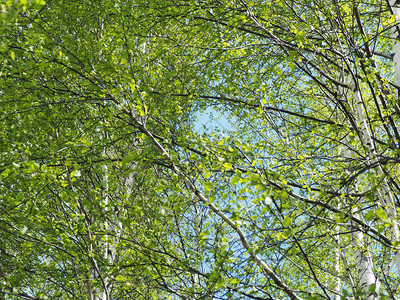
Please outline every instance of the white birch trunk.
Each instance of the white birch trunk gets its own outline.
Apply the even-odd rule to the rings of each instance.
[[[377,287],[379,287],[378,280],[374,273],[374,268],[372,258],[369,252],[369,246],[367,240],[362,231],[358,230],[352,233],[352,243],[354,247],[355,251],[355,264],[357,268],[357,271],[359,283],[359,288],[361,288],[366,299],[371,300],[376,299],[375,295],[371,294],[370,287],[375,284],[375,292],[378,292]],[[347,146],[345,146],[344,151],[344,157],[349,159],[353,158],[353,153],[351,149]],[[353,216],[358,219],[360,218],[359,214],[355,211],[353,211]],[[349,187],[349,192],[354,192],[353,188]],[[354,230],[353,226],[350,230]]]
[[[397,85],[400,86],[400,26],[397,25],[392,28],[391,34],[393,39],[393,47],[392,51],[393,55],[393,60]],[[390,203],[393,203],[393,206],[390,207],[389,216],[395,223],[395,227],[393,225],[392,236],[394,236],[394,241],[399,241],[399,232],[397,220],[396,211],[394,205],[393,197],[389,189],[383,191],[383,197],[389,198]],[[396,25],[400,22],[400,0],[390,0],[390,4],[394,15],[396,19]],[[400,275],[400,251],[397,252],[395,259],[397,265],[398,273]],[[379,168],[378,172],[383,173],[381,168]],[[397,108],[400,109],[399,105],[400,104],[396,103]],[[384,183],[387,183],[386,178]]]
[[[375,285],[375,292],[378,293],[379,283],[379,279],[375,275],[373,261],[369,251],[369,246],[367,238],[362,231],[358,230],[354,231],[356,226],[348,228],[352,231],[352,243],[354,247],[354,258],[357,269],[358,282],[358,288],[361,288],[366,299],[371,300],[376,299],[375,295],[370,290],[371,285]],[[342,149],[344,158],[352,160],[354,155],[350,147],[350,142],[346,137],[342,141],[344,146]],[[356,211],[352,209],[352,213],[355,218],[360,219],[360,214]],[[360,94],[356,91],[353,95],[356,100],[358,99]],[[356,188],[350,186],[348,191],[349,193],[354,192]],[[343,75],[344,81],[350,81],[347,75]],[[341,91],[343,95],[347,92],[344,88]],[[342,253],[338,252],[337,255],[341,255],[344,257]],[[346,266],[348,261],[343,261]],[[352,110],[351,114],[355,114]],[[361,124],[362,128],[363,124]]]
[[[108,209],[108,204],[109,200],[108,197],[109,190],[108,179],[109,181],[108,174],[108,167],[105,165],[102,166],[103,175],[104,187],[103,194],[103,198],[105,210],[107,213]],[[105,241],[103,247],[104,254],[104,258],[106,261],[110,262],[109,243],[109,238],[108,234],[109,226],[107,219],[106,219],[104,223],[105,237]],[[104,283],[103,289],[100,290],[98,294],[98,299],[101,300],[108,300],[108,290],[107,292],[108,284],[108,278],[107,273],[103,278],[103,285]]]
[[[377,163],[376,171],[378,175],[383,177],[382,183],[377,192],[378,198],[381,206],[386,212],[389,218],[392,222],[391,235],[391,239],[393,243],[399,241],[399,230],[398,226],[397,215],[395,207],[394,199],[387,180],[384,176],[385,176],[383,169],[376,156],[376,151],[368,126],[367,120],[365,116],[363,103],[361,94],[359,90],[355,90],[354,94],[357,105],[358,117],[361,127],[362,132],[363,144],[368,148],[368,152],[370,163]],[[397,271],[400,275],[400,251],[395,252],[395,259],[397,266]]]
[[[196,200],[194,200],[195,218],[195,228],[196,236],[198,236],[199,235],[201,230],[200,227],[200,213]],[[192,277],[194,286],[196,289],[196,287],[199,283],[199,279],[198,274],[193,274]],[[199,253],[200,251],[200,249],[199,242],[196,242],[195,252]]]
[[[108,284],[109,280],[108,277],[107,272],[102,272],[94,257],[92,257],[94,266],[93,271],[93,278],[102,280],[102,285],[97,288],[92,290],[92,299],[97,300],[109,300],[108,290]],[[102,191],[103,204],[107,213],[108,207],[107,209],[109,199],[108,198],[109,189],[108,182],[109,178],[108,177],[108,168],[106,165],[102,165],[103,178],[102,178],[104,186],[103,193]],[[108,234],[109,226],[107,218],[104,223],[105,241],[101,243],[101,251],[103,251],[103,255],[104,259],[108,261],[110,260],[109,253],[109,239]],[[105,149],[103,155],[107,155]]]
[[[341,271],[341,267],[340,262],[344,256],[344,254],[341,245],[340,234],[339,236],[340,231],[340,227],[338,225],[334,227],[334,234],[333,238],[336,244],[335,255],[335,273],[337,277],[335,288],[335,295],[334,299],[337,300],[341,300],[342,296],[341,295],[342,290]],[[350,272],[348,272],[350,277],[350,282],[353,283]],[[347,261],[343,261],[343,265],[347,265]],[[337,208],[340,209],[340,203],[339,203]],[[349,271],[347,268],[345,272]]]
[[[400,42],[399,37],[400,31],[400,26],[398,25],[391,28],[391,35],[393,39],[393,48],[392,50],[393,60],[397,85],[400,86]],[[400,2],[397,1],[399,0],[390,0],[390,5],[393,13],[396,18],[396,23],[399,24],[400,18]]]
[[[335,250],[335,274],[337,274],[337,279],[335,287],[335,300],[341,300],[341,294],[340,296],[341,290],[340,270],[340,242],[338,234],[339,232],[339,228],[337,225],[335,228],[335,232],[334,232],[336,236],[335,238],[336,240],[337,246]]]
[[[370,286],[376,285],[373,291],[378,292],[379,285],[378,281],[379,279],[375,277],[372,258],[369,252],[369,247],[366,239],[364,235],[361,231],[357,231],[352,234],[353,238],[353,244],[355,248],[355,263],[357,267],[357,271],[359,280],[359,286],[368,300],[377,299],[374,293],[371,293]],[[359,214],[353,214],[354,217],[359,218]]]

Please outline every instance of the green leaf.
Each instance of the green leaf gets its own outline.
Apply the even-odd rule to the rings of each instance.
[[[288,216],[287,216],[283,219],[282,223],[284,227],[289,227],[292,223],[293,222],[292,218],[291,218]]]
[[[226,162],[223,164],[223,168],[224,170],[228,170],[232,169],[232,164]]]
[[[122,160],[122,164],[125,165],[129,164],[130,163],[134,160],[134,157],[130,155],[125,156]]]
[[[371,284],[368,288],[368,291],[371,293],[375,293],[376,289],[376,285],[375,284]]]
[[[375,210],[375,214],[378,218],[382,220],[387,219],[387,217],[386,213],[383,209],[379,208]]]
[[[125,276],[121,275],[117,275],[115,278],[115,280],[120,281],[118,282],[123,282],[127,281],[127,278]]]
[[[369,221],[373,220],[375,216],[375,212],[371,210],[370,212],[369,210],[365,216],[365,218],[368,222]]]
[[[35,5],[36,5],[40,7],[46,5],[46,1],[44,0],[35,0]]]
[[[215,185],[211,182],[204,182],[203,185],[205,189],[206,192],[210,191],[213,187]]]
[[[241,178],[240,177],[236,175],[236,176],[233,177],[230,182],[232,185],[237,185],[237,184]]]
[[[286,190],[281,190],[280,194],[280,198],[283,200],[287,200],[288,198],[288,192],[287,194]]]

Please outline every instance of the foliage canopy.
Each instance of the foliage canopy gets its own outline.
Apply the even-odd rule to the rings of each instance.
[[[227,0],[154,1],[68,0],[2,0],[0,19],[0,299],[394,299],[399,297],[400,247],[398,220],[400,183],[399,174],[400,135],[399,131],[400,45],[399,9],[395,1]],[[206,110],[221,113],[232,120],[227,130],[199,132],[196,117]]]

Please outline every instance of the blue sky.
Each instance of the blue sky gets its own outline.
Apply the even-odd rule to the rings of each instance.
[[[229,130],[233,127],[236,120],[234,118],[230,120],[227,115],[221,112],[216,111],[211,108],[207,108],[203,113],[197,113],[196,115],[197,119],[195,123],[195,128],[198,133],[210,133],[214,131],[221,131],[225,132]]]

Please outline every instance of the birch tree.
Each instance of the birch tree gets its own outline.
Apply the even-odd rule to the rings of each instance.
[[[1,52],[1,153],[0,292],[7,299],[374,299],[398,299],[400,265],[398,217],[399,173],[399,9],[396,1],[264,1],[260,0],[148,1],[9,1],[2,3]],[[225,115],[230,120],[225,129],[198,132],[204,111]]]

